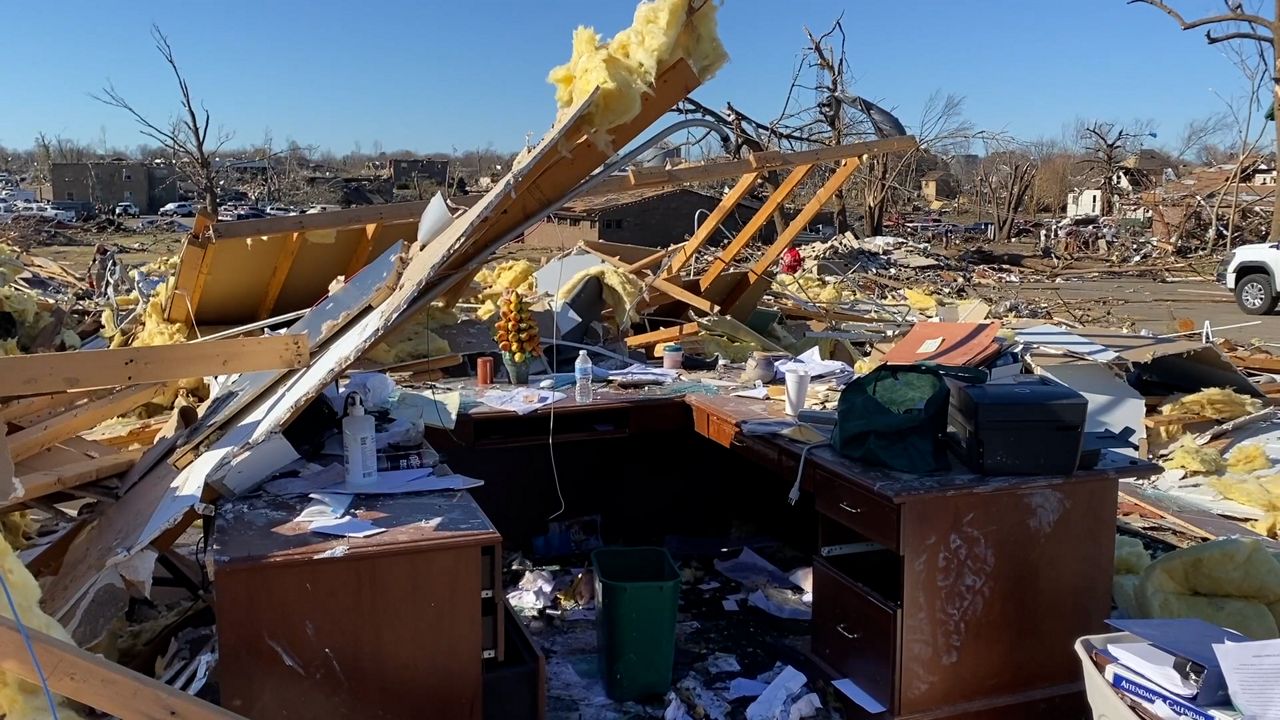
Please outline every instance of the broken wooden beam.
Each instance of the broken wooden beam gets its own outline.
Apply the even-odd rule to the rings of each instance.
[[[26,631],[44,674],[44,680],[52,692],[114,716],[131,720],[171,720],[178,717],[187,720],[244,720],[241,716],[219,707],[59,639],[28,627]],[[0,668],[38,686],[43,680],[36,671],[19,627],[9,617],[0,617]]]
[[[116,453],[69,464],[57,469],[32,473],[17,478],[14,491],[9,497],[0,499],[0,513],[7,512],[26,502],[55,493],[123,473],[131,468],[144,452],[139,449]]]
[[[0,357],[0,396],[34,395],[110,387],[265,370],[290,369],[306,366],[309,356],[307,338],[302,335],[279,335],[180,344]]]
[[[165,383],[153,383],[125,389],[103,398],[82,404],[65,413],[11,434],[7,437],[13,460],[19,462],[93,427],[106,420],[134,409],[144,404],[165,389]]]

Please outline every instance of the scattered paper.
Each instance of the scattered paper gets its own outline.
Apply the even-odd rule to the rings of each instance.
[[[1198,685],[1183,677],[1176,668],[1179,661],[1177,657],[1146,642],[1135,642],[1131,643],[1110,643],[1106,649],[1113,654],[1118,661],[1148,678],[1164,689],[1186,698],[1194,698],[1199,691]]]
[[[812,717],[816,715],[818,710],[822,708],[821,701],[816,693],[809,693],[794,702],[790,707],[788,720],[799,720]]]
[[[707,660],[707,671],[713,673],[740,672],[741,668],[735,656],[724,653],[715,653]]]
[[[486,405],[497,409],[511,411],[521,415],[525,415],[566,398],[566,394],[558,392],[533,388],[519,388],[511,391],[490,390],[478,399]]]
[[[651,367],[638,363],[620,370],[607,370],[593,367],[593,377],[600,379],[606,379],[613,382],[652,382],[664,384],[674,382],[679,376],[679,370]]]
[[[796,586],[801,588],[807,593],[812,593],[813,571],[811,566],[804,566],[795,569],[790,573],[789,578]]]
[[[514,609],[523,611],[527,614],[534,613],[551,605],[554,595],[554,576],[546,570],[531,570],[526,572],[518,584],[516,589],[508,593],[507,598]]]
[[[362,538],[371,536],[386,532],[385,528],[378,527],[370,522],[356,518],[346,517],[337,519],[313,521],[308,528],[313,532],[349,537]]]
[[[728,691],[725,696],[727,700],[732,700],[744,697],[758,697],[768,687],[767,683],[752,679],[744,678],[735,678],[730,682]]]
[[[748,597],[749,604],[780,618],[798,620],[810,620],[812,616],[812,608],[803,599],[805,594],[778,587],[766,587],[752,592]]]
[[[350,507],[354,496],[349,494],[317,492],[309,495],[312,501],[295,519],[296,521],[309,522],[321,520],[332,520],[342,517]]]
[[[345,469],[342,464],[335,463],[298,477],[286,477],[268,481],[263,486],[263,490],[270,494],[283,496],[287,495],[308,494],[342,483],[345,476]]]
[[[780,571],[749,548],[744,548],[739,556],[733,559],[724,561],[717,560],[713,563],[718,571],[728,577],[748,587],[757,588],[772,585],[785,587],[792,584],[787,575]]]
[[[1280,720],[1280,640],[1265,640],[1253,642],[1214,644],[1213,648],[1225,677],[1232,702],[1244,717],[1259,720]]]
[[[722,605],[724,609],[731,612],[735,612],[739,610],[739,606],[736,599],[731,599],[727,598],[722,601]]]
[[[768,388],[764,387],[758,387],[732,393],[732,396],[745,398],[765,400],[769,399],[769,395]]]
[[[822,359],[819,347],[815,346],[795,358],[780,360],[775,363],[775,379],[783,379],[788,368],[796,368],[804,370],[812,379],[834,375],[852,374],[852,368],[842,361]]]
[[[719,583],[715,581],[709,581],[698,586],[697,586],[699,590],[708,591],[720,587]]]
[[[788,707],[791,698],[803,688],[808,679],[804,674],[788,665],[747,709],[746,714],[747,720],[789,720]]]
[[[416,421],[428,426],[453,430],[461,405],[461,393],[457,391],[443,391],[427,390],[420,392],[401,391],[392,408],[392,417],[398,420]]]
[[[919,354],[928,354],[937,351],[941,346],[944,340],[943,338],[933,338],[922,342],[916,351]]]
[[[884,712],[887,708],[873,698],[848,678],[836,680],[833,684],[838,690],[868,713],[874,714]]]

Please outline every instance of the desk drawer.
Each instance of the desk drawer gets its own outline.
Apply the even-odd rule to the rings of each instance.
[[[893,709],[895,699],[894,679],[898,639],[898,612],[880,603],[843,578],[836,570],[820,559],[816,559],[813,568],[813,590],[812,647],[816,655],[835,671],[851,679],[883,705]]]
[[[899,507],[883,501],[824,470],[817,470],[814,479],[815,502],[818,511],[889,549],[896,551],[899,547]]]

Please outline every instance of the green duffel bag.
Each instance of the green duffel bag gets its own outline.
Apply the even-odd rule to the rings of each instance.
[[[944,376],[970,383],[981,383],[987,380],[986,370],[964,367],[951,367],[922,363],[911,365],[882,365],[845,386],[838,401],[836,425],[832,434],[832,445],[843,456],[865,463],[911,473],[926,473],[949,469],[945,441],[951,392]]]

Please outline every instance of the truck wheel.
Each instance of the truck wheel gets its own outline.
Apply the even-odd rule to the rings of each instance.
[[[1273,311],[1277,306],[1278,298],[1273,287],[1270,277],[1264,274],[1252,274],[1238,281],[1236,285],[1235,292],[1238,307],[1247,315],[1264,315]]]

